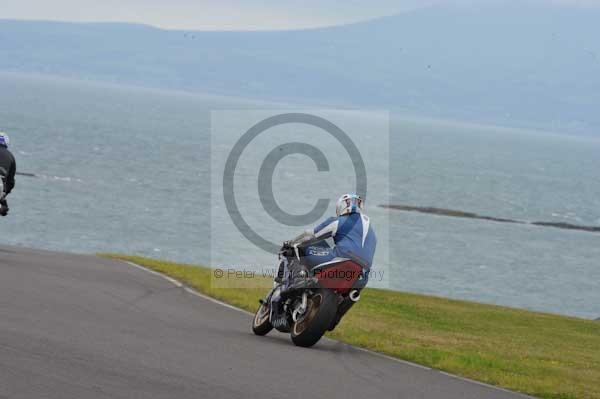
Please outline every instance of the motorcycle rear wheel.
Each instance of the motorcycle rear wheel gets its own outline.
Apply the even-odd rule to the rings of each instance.
[[[294,323],[291,329],[291,337],[292,341],[296,346],[305,347],[311,347],[319,341],[332,323],[337,312],[337,306],[336,295],[333,291],[326,289],[320,289],[308,299],[306,313]]]
[[[273,328],[270,322],[269,318],[270,312],[270,308],[265,304],[261,304],[257,310],[255,315],[253,319],[252,328],[254,334],[261,336],[268,334]]]

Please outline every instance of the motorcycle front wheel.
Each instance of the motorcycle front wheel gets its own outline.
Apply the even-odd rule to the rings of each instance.
[[[270,313],[270,307],[266,303],[262,303],[258,309],[253,319],[252,328],[254,334],[261,336],[268,334],[273,328],[271,324],[269,319]]]
[[[336,295],[333,291],[326,289],[318,289],[313,296],[308,297],[307,308],[303,316],[294,323],[291,329],[291,338],[294,344],[301,347],[311,347],[319,341],[332,323],[337,312],[337,306]]]

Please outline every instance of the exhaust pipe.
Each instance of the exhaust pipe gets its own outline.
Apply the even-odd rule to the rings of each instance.
[[[349,298],[354,302],[358,302],[360,299],[360,292],[357,290],[352,290],[349,294]]]

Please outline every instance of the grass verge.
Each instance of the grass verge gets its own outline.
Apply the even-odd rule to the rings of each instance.
[[[600,398],[600,322],[556,315],[456,300],[377,289],[365,289],[360,301],[347,315],[335,331],[327,336],[347,343],[480,381],[543,398]],[[254,313],[258,305],[258,299],[265,295],[272,282],[266,279],[259,280],[261,288],[256,288],[257,280],[252,281],[248,288],[214,288],[211,283],[211,268],[155,260],[141,257],[106,254],[105,257],[131,261],[172,277],[208,295]]]

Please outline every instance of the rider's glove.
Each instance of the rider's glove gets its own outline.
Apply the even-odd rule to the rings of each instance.
[[[290,242],[291,241],[285,241],[280,251],[281,254],[285,257],[292,257],[295,255],[295,251],[293,247]]]

